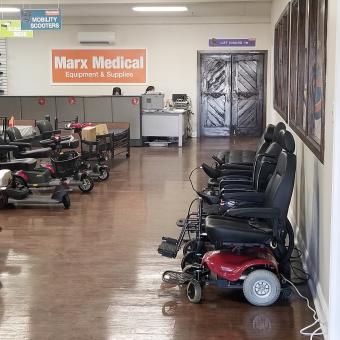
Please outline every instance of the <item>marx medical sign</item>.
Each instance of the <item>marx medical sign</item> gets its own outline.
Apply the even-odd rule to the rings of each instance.
[[[62,26],[60,9],[50,10],[40,10],[23,9],[21,12],[21,30],[61,30]]]
[[[53,49],[51,62],[52,66],[52,84],[106,84],[110,83],[115,84],[142,84],[146,83],[146,49]]]

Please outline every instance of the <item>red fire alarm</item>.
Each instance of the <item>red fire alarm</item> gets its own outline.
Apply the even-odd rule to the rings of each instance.
[[[135,106],[139,104],[139,99],[140,98],[134,97],[131,99],[132,105],[136,105]]]
[[[76,102],[76,100],[74,96],[72,96],[68,98],[68,102],[70,105],[74,105]]]
[[[43,105],[42,106],[46,104],[46,100],[45,97],[39,97],[38,100],[39,105]]]

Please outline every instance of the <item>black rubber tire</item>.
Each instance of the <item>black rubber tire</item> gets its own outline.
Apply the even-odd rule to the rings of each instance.
[[[99,167],[99,179],[102,181],[104,181],[108,179],[110,175],[109,169],[105,167]]]
[[[92,190],[94,186],[94,182],[92,178],[86,174],[83,174],[81,178],[82,184],[79,185],[79,189],[83,192],[87,193],[91,191],[93,191]],[[85,186],[83,185],[83,181],[86,182],[87,185]]]
[[[0,191],[0,209],[4,209],[8,204],[8,198],[7,194],[4,191]]]
[[[196,251],[197,249],[197,241],[195,240],[191,240],[187,242],[186,243],[183,248],[183,253],[184,257],[188,252]]]
[[[15,188],[19,188],[28,187],[27,182],[21,177],[16,175],[14,176],[13,176]]]
[[[187,288],[187,296],[190,302],[193,303],[200,303],[202,298],[202,288],[200,284],[197,280],[193,279],[188,283]]]
[[[64,208],[68,210],[71,206],[71,202],[69,194],[65,194],[62,199],[62,202],[64,206]]]
[[[182,270],[189,265],[198,264],[200,263],[200,260],[196,254],[196,252],[194,251],[190,252],[189,252],[182,258],[181,263],[181,268]]]
[[[243,286],[243,291],[244,295],[248,302],[256,306],[267,306],[271,305],[275,303],[279,297],[281,290],[281,285],[277,275],[276,275],[270,271],[263,269],[259,269],[252,272],[248,275],[244,281]]]

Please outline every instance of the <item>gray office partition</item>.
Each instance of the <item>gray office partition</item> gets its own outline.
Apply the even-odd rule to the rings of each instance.
[[[44,118],[44,116],[48,115],[52,118],[56,117],[56,100],[55,96],[33,97],[28,96],[26,97],[21,97],[21,119],[32,119],[39,120]]]
[[[130,122],[130,134],[131,144],[135,146],[142,145],[141,138],[141,101],[139,96],[112,96],[113,121],[124,122]]]
[[[112,122],[112,109],[111,96],[102,96],[100,97],[84,97],[84,98],[85,121],[92,122],[90,121],[101,122]]]
[[[18,119],[33,119],[37,120],[42,119],[48,114],[53,121],[55,117],[58,117],[59,127],[62,127],[64,121],[73,121],[77,115],[80,122],[86,121],[89,122],[126,122],[130,123],[130,137],[132,146],[142,146],[141,109],[141,96],[76,96],[78,97],[64,96],[0,96],[0,115],[9,117],[13,116]]]
[[[21,119],[21,102],[20,97],[12,97],[2,96],[4,97],[0,97],[1,98],[0,105],[0,113],[1,117],[10,117],[14,116],[17,119]]]
[[[56,115],[58,119],[59,127],[63,126],[65,122],[74,121],[77,116],[80,123],[85,121],[84,110],[84,97],[64,97],[56,97]]]

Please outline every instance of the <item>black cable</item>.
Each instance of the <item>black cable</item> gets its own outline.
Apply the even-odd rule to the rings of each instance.
[[[189,176],[189,180],[192,188],[194,192],[198,194],[199,196],[199,192],[195,189],[191,179],[191,177],[194,172],[195,171],[201,168],[202,167],[197,167],[195,168],[191,171],[191,172]]]
[[[193,203],[199,199],[200,198],[196,198],[193,200],[192,201],[189,206],[189,208],[187,214],[187,218],[189,218],[190,213]]]

